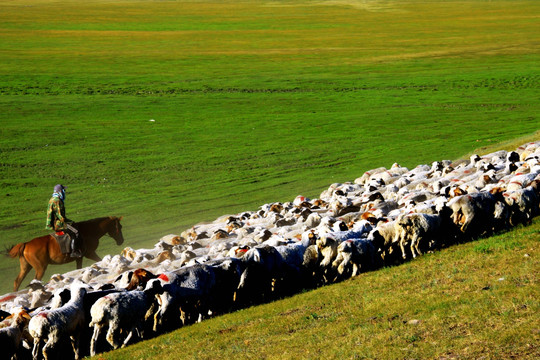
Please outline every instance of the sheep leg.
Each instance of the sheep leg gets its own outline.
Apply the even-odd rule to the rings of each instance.
[[[336,257],[336,253],[335,249],[330,246],[329,246],[325,248],[321,251],[321,252],[323,256],[323,260],[321,261],[320,266],[321,267],[325,269],[331,266],[332,258]]]
[[[137,335],[141,341],[142,340],[144,339],[144,324],[140,323],[136,326]]]
[[[353,263],[353,266],[352,275],[350,276],[354,277],[360,274],[361,270],[361,265],[356,263]]]
[[[181,321],[183,326],[187,325],[188,319],[188,314],[181,308],[179,309],[180,315],[180,321]]]
[[[126,347],[128,343],[132,337],[134,332],[136,331],[135,327],[136,326],[132,327],[130,331],[122,344],[122,348]]]
[[[53,345],[52,346],[52,341],[53,340],[49,339],[44,346],[42,350],[42,354],[44,359],[47,360],[49,359],[49,352],[51,349]]]
[[[91,339],[90,350],[91,356],[95,356],[97,352],[96,350],[97,342],[99,338],[101,331],[101,325],[100,327],[97,323],[95,326],[94,324],[94,329],[93,334]]]
[[[405,239],[401,239],[399,244],[402,252],[402,257],[405,261],[406,260],[406,256],[405,243]]]
[[[421,255],[423,254],[421,250],[420,249],[420,244],[422,239],[417,237],[416,236],[415,243],[415,247],[417,255]]]
[[[153,331],[156,332],[158,331],[158,327],[162,325],[161,316],[161,307],[154,315],[154,320]]]
[[[32,353],[33,360],[38,360],[42,341],[41,339],[37,338],[38,339],[34,339],[34,344],[33,348]]]
[[[79,336],[70,336],[71,342],[72,347],[74,352],[74,356],[75,360],[77,360],[80,358],[79,353]]]
[[[335,272],[337,273],[336,278],[336,279],[340,279],[345,277],[347,275],[345,274],[347,271],[347,265],[344,260],[337,266],[337,270]]]
[[[462,215],[461,220],[461,230],[463,234],[467,233],[468,228],[472,221],[475,215],[469,216]]]
[[[420,255],[420,253],[418,249],[418,236],[414,235],[413,235],[411,239],[410,248],[413,258],[416,258],[417,254]]]
[[[109,323],[109,328],[107,333],[106,338],[109,343],[114,349],[118,349],[121,345],[118,339],[118,335],[117,334],[118,330],[116,325],[113,321]]]
[[[395,231],[395,235],[392,240],[389,247],[388,248],[389,252],[387,253],[389,254],[393,253],[390,250],[393,250],[393,246],[391,245],[398,244],[402,252],[402,257],[405,261],[406,259],[405,245],[406,243],[406,230],[402,227],[398,227],[400,228]]]
[[[332,263],[332,267],[334,271],[338,271],[341,275],[342,273],[342,271],[340,272],[339,268],[341,264],[345,262],[344,257],[342,253],[338,253],[338,254],[335,259]]]

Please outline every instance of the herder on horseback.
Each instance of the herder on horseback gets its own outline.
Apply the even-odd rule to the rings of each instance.
[[[66,195],[66,189],[63,185],[59,184],[54,187],[54,191],[51,198],[48,203],[46,229],[55,231],[55,236],[58,242],[72,240],[70,241],[71,247],[71,252],[70,256],[74,258],[80,258],[82,255],[80,240],[78,234],[78,230],[72,226],[73,222],[66,217],[65,212],[65,207],[64,203]]]
[[[10,258],[18,258],[20,263],[20,272],[14,282],[14,291],[18,290],[23,280],[32,268],[36,270],[35,280],[41,280],[49,264],[58,265],[76,261],[76,269],[82,269],[83,257],[96,261],[103,260],[96,252],[99,244],[99,239],[105,235],[112,237],[118,246],[124,242],[121,221],[122,217],[112,216],[101,217],[72,224],[70,220],[66,218],[64,204],[66,188],[60,184],[55,186],[53,195],[48,205],[46,229],[54,230],[54,233],[38,237],[26,242],[21,242],[9,248],[5,252]],[[69,237],[67,241],[58,241],[58,237],[62,238]]]

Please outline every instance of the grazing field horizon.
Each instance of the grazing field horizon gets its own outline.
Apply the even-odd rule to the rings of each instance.
[[[5,247],[45,234],[46,204],[56,183],[67,185],[67,216],[77,221],[108,215],[123,216],[125,247],[151,247],[159,238],[225,214],[255,209],[266,202],[291,201],[298,194],[316,198],[330,183],[352,181],[366,170],[395,163],[410,167],[443,159],[455,159],[481,148],[528,136],[538,139],[540,68],[539,3],[535,1],[184,1],[86,1],[14,0],[0,3],[0,162],[1,190],[0,245]],[[0,283],[0,293],[9,292],[18,270],[18,261],[5,258],[0,261],[5,280]],[[103,238],[98,254],[118,254],[121,250],[111,239]],[[75,265],[50,266],[44,278],[73,269]]]

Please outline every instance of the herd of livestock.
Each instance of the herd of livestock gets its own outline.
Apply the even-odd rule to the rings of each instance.
[[[180,234],[164,236],[151,250],[126,248],[118,255],[106,257],[93,265],[61,275],[53,275],[48,282],[33,281],[26,289],[0,298],[0,307],[5,318],[0,325],[0,346],[7,358],[78,358],[107,351],[221,314],[293,294],[305,289],[341,281],[364,272],[399,263],[431,251],[505,230],[519,224],[528,224],[540,211],[540,141],[526,144],[513,151],[500,151],[459,161],[439,161],[409,169],[396,164],[368,171],[352,182],[333,184],[315,200],[299,196],[291,202],[264,204],[260,209],[221,217],[210,223],[196,225]]]

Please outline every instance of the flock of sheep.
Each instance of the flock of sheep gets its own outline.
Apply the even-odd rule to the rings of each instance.
[[[503,151],[459,161],[439,161],[409,169],[395,164],[388,169],[383,167],[367,171],[353,182],[333,184],[315,200],[299,196],[292,202],[264,204],[260,209],[221,217],[210,223],[196,225],[180,234],[164,236],[152,249],[125,248],[120,255],[110,256],[88,267],[61,275],[53,275],[47,283],[33,281],[25,290],[1,296],[0,305],[5,317],[0,326],[0,346],[9,358],[77,358],[110,350],[217,315],[351,277],[383,266],[396,264],[442,247],[503,231],[518,224],[527,224],[539,213],[540,183],[540,141],[526,144],[511,152]]]

